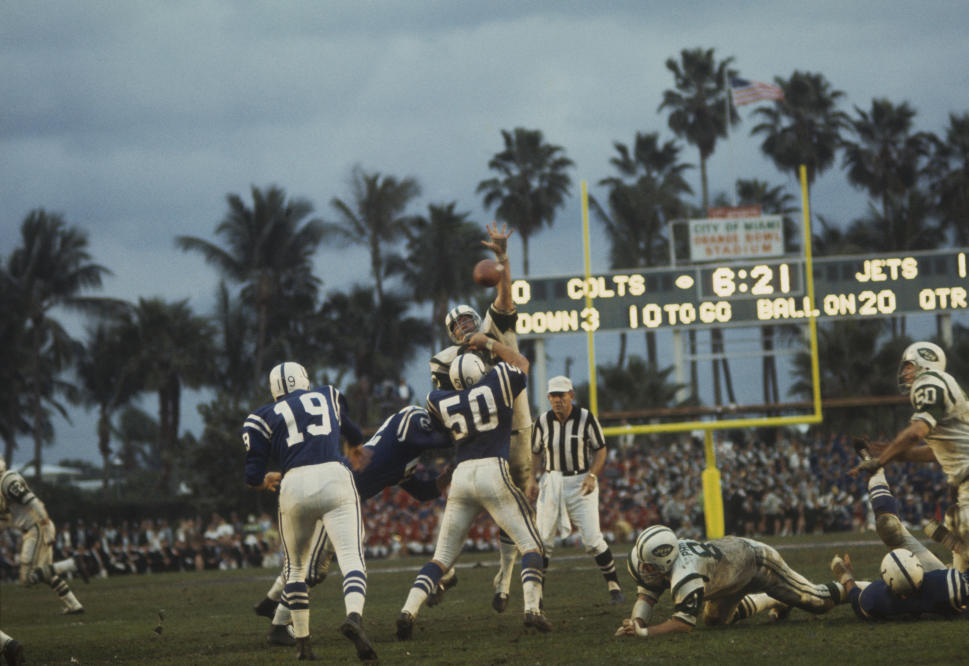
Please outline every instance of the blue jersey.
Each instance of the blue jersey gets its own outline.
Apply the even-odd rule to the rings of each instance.
[[[524,389],[527,380],[524,372],[503,361],[484,376],[472,387],[463,391],[441,390],[434,391],[427,397],[428,411],[448,429],[457,447],[456,462],[493,457],[508,459],[514,399]]]
[[[271,404],[260,407],[246,418],[242,431],[243,440],[246,447],[246,483],[252,486],[259,486],[263,481],[269,459],[277,460],[283,474],[293,468],[340,460],[342,435],[352,446],[363,442],[363,435],[358,426],[349,419],[346,400],[335,387],[325,385],[309,390],[296,390]]]
[[[353,471],[354,480],[362,500],[368,499],[388,487],[398,484],[418,500],[426,501],[441,495],[433,481],[422,482],[412,477],[420,456],[429,449],[448,447],[451,443],[450,434],[430,418],[425,409],[409,405],[387,418],[380,428],[364,446],[371,450],[371,457],[367,466],[361,471]]]
[[[865,619],[887,619],[919,615],[928,613],[951,617],[966,614],[969,607],[969,573],[961,573],[953,569],[939,569],[924,573],[922,586],[918,593],[902,598],[894,595],[882,580],[875,580],[859,593],[857,587],[852,590],[849,597],[856,614]]]

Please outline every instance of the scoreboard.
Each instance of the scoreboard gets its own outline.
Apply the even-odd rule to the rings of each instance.
[[[747,326],[804,321],[813,316],[822,320],[895,316],[910,314],[969,312],[969,247],[877,256],[824,257],[813,259],[814,297],[813,307],[808,294],[803,257],[616,271],[596,274],[513,280],[512,296],[519,313],[517,328],[519,335],[545,335],[575,332]]]

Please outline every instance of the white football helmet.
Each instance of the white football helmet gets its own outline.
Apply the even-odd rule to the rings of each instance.
[[[450,339],[456,344],[463,344],[466,338],[470,335],[480,330],[482,322],[481,318],[475,310],[467,305],[462,304],[454,307],[447,314],[445,323]],[[473,328],[471,323],[463,321],[464,317],[470,317],[473,322]]]
[[[468,388],[475,384],[487,371],[485,364],[477,355],[470,353],[465,353],[457,356],[450,365],[449,374],[453,386],[458,390],[463,390]]]
[[[899,391],[903,395],[908,395],[915,378],[926,371],[944,372],[946,365],[946,357],[942,348],[932,342],[920,341],[911,344],[903,352],[899,366],[897,375]],[[906,366],[910,362],[914,367],[914,372],[909,372]]]
[[[660,574],[666,575],[670,572],[678,555],[678,540],[675,533],[668,527],[661,525],[654,525],[647,528],[638,536],[630,556],[635,570],[645,577]]]
[[[904,548],[898,548],[889,552],[883,559],[881,565],[881,578],[896,596],[906,596],[917,592],[922,585],[924,570],[920,561],[914,553]]]
[[[307,390],[311,387],[307,371],[301,364],[294,362],[284,362],[272,368],[269,377],[270,388],[274,401],[277,400],[295,390]]]

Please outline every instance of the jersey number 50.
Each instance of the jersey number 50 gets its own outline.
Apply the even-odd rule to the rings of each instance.
[[[467,397],[471,420],[475,432],[480,433],[495,429],[498,425],[498,410],[491,387],[487,386],[479,386],[473,388],[468,392]],[[465,438],[470,434],[470,430],[467,417],[460,409],[454,410],[461,405],[461,395],[455,395],[442,400],[439,405],[444,425],[451,430],[455,441],[459,441]]]

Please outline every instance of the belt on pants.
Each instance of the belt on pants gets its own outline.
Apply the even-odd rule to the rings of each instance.
[[[574,471],[559,471],[563,476],[573,476],[581,474],[586,474],[589,470],[572,470]],[[554,471],[558,471],[560,470],[552,470]]]

